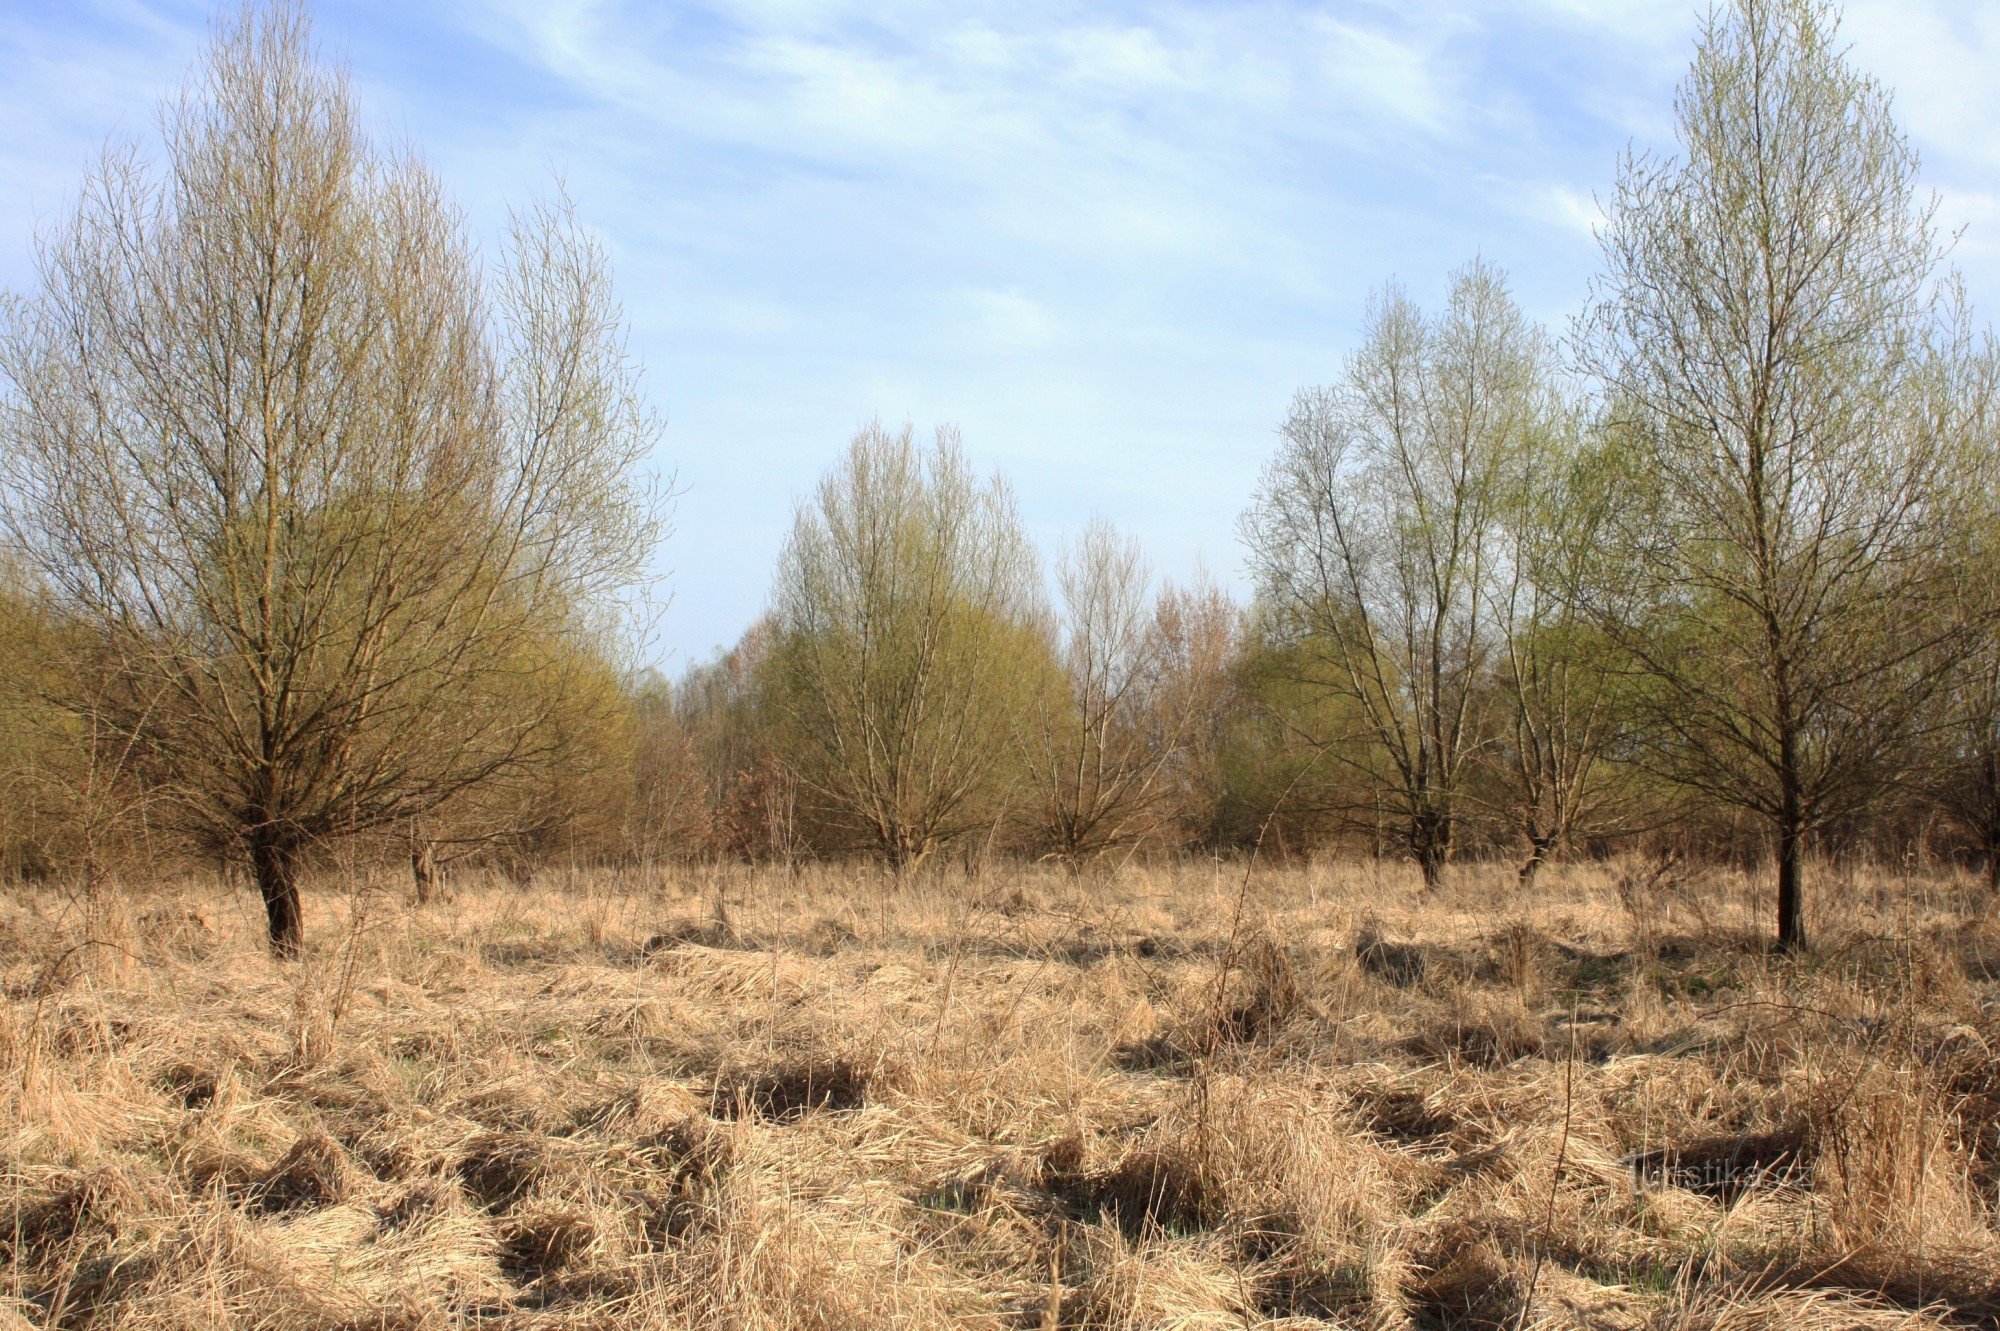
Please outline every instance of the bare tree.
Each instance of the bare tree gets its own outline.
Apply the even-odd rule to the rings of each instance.
[[[1627,810],[1618,767],[1609,761],[1630,717],[1620,700],[1623,669],[1611,640],[1562,593],[1596,569],[1596,541],[1582,537],[1587,516],[1572,499],[1589,485],[1578,450],[1578,413],[1566,406],[1553,406],[1542,415],[1542,437],[1524,453],[1505,509],[1499,570],[1490,587],[1495,638],[1493,738],[1484,759],[1496,778],[1498,812],[1503,823],[1527,844],[1518,877],[1526,888],[1543,865],[1583,835],[1618,827]]]
[[[1486,722],[1480,713],[1494,646],[1492,581],[1503,572],[1503,524],[1519,457],[1532,440],[1543,404],[1547,343],[1516,309],[1497,270],[1476,262],[1455,275],[1445,313],[1429,319],[1393,286],[1371,303],[1364,342],[1333,386],[1300,393],[1244,527],[1264,598],[1304,684],[1345,704],[1341,714],[1355,718],[1355,733],[1314,737],[1363,774],[1400,824],[1402,844],[1432,884],[1449,858]]]
[[[702,754],[682,709],[681,689],[656,672],[648,670],[635,681],[630,693],[632,744],[630,788],[623,839],[627,848],[647,863],[699,854],[712,844],[719,795],[713,795],[705,775]]]
[[[1732,0],[1709,16],[1675,110],[1681,157],[1628,156],[1600,233],[1606,269],[1575,339],[1581,363],[1601,384],[1612,446],[1626,455],[1611,470],[1588,605],[1642,674],[1651,764],[1684,785],[1765,820],[1776,844],[1778,940],[1786,947],[1803,942],[1801,862],[1809,835],[1891,783],[1954,631],[1929,535],[1940,524],[1947,445],[1911,391],[1938,323],[1934,279],[1941,261],[1928,206],[1916,194],[1917,158],[1892,121],[1888,93],[1849,64],[1837,42],[1837,13],[1822,0]]]
[[[606,603],[635,580],[658,529],[658,507],[628,480],[655,437],[623,340],[604,255],[558,203],[516,217],[498,281],[488,288],[460,217],[421,162],[377,151],[357,128],[345,77],[317,60],[303,10],[284,3],[246,10],[223,27],[185,93],[164,112],[164,163],[156,170],[135,148],[110,149],[69,218],[39,244],[39,291],[8,309],[0,336],[0,492],[7,527],[50,589],[59,614],[86,628],[103,708],[202,839],[249,858],[280,956],[301,948],[299,865],[314,844],[370,828],[399,827],[477,784],[547,759],[545,712],[559,705],[577,653],[549,648],[597,628]]]
[[[1066,688],[1042,694],[1034,703],[1025,735],[1028,773],[1038,800],[1037,831],[1054,855],[1074,871],[1112,849],[1133,845],[1154,829],[1169,793],[1163,774],[1180,747],[1180,718],[1160,712],[1154,705],[1153,691],[1161,682],[1159,655],[1166,645],[1154,624],[1150,575],[1136,541],[1120,537],[1110,524],[1098,519],[1062,554],[1055,572],[1062,610],[1057,656]]]
[[[413,816],[404,829],[417,902],[430,901],[445,874],[458,864],[477,861],[503,870],[524,886],[561,857],[573,862],[604,856],[617,845],[630,815],[637,753],[636,712],[616,660],[572,633],[565,641],[518,643],[510,680],[496,680],[486,703],[515,717],[516,731],[509,736],[533,761],[514,761]],[[536,654],[524,660],[518,651],[530,647]]]
[[[10,559],[0,556],[0,687],[0,877],[77,872],[88,902],[119,849],[129,849],[141,840],[147,808],[159,795],[133,779],[130,741],[103,723],[96,698],[83,688],[70,665],[80,644],[53,612],[37,579]]]
[[[966,462],[954,430],[940,429],[931,448],[919,447],[910,428],[893,435],[874,424],[857,434],[845,458],[800,510],[780,563],[774,599],[776,688],[771,702],[786,718],[783,753],[807,795],[838,831],[879,853],[901,873],[919,865],[940,846],[991,824],[1004,768],[1014,752],[1014,720],[1038,690],[1054,686],[1034,560],[1003,482],[979,483]]]
[[[2000,569],[1989,556],[1978,566],[1987,582],[1981,587],[1967,586],[1968,612],[1974,617],[1973,648],[1957,664],[1943,693],[1942,721],[1923,782],[1932,798],[1967,833],[1982,857],[1990,890],[2000,895],[2000,645],[1991,593]]]
[[[1959,636],[1946,641],[1943,682],[1931,710],[1917,786],[1967,834],[1983,859],[1990,890],[2000,895],[2000,350],[1989,335],[1980,346],[1933,359],[1927,381],[1932,419],[1940,433],[1958,445],[1949,473],[1960,502],[1954,505],[1956,521],[1937,530],[1930,554],[1949,583]]]
[[[1147,742],[1163,752],[1166,766],[1159,777],[1165,804],[1164,813],[1180,843],[1214,844],[1219,838],[1226,790],[1225,749],[1242,700],[1238,677],[1242,639],[1242,610],[1206,573],[1199,572],[1188,584],[1167,583],[1160,591],[1153,606],[1146,660],[1150,677],[1145,692]]]

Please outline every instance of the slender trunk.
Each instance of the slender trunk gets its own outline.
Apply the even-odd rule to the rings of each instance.
[[[1529,852],[1518,871],[1518,887],[1523,890],[1530,888],[1545,862],[1552,847],[1553,838],[1545,835],[1530,833],[1529,838]]]
[[[1987,886],[1990,894],[2000,898],[2000,799],[1990,795],[1986,816],[1981,821],[1981,839]]]
[[[1985,816],[1983,822],[1985,859],[1988,889],[1994,896],[2000,896],[2000,746],[1989,746],[1983,755],[1982,772],[1984,787],[1981,793],[1981,802]]]
[[[1803,816],[1795,784],[1788,781],[1783,793],[1782,808],[1777,834],[1777,943],[1780,950],[1790,951],[1802,948],[1805,943],[1802,909],[1801,878],[1801,858],[1803,846]]]
[[[883,843],[884,854],[898,888],[907,885],[934,847],[930,840],[905,828],[897,828]]]
[[[1440,884],[1443,868],[1449,853],[1449,819],[1434,810],[1423,810],[1413,816],[1409,835],[1412,853],[1417,861],[1425,890],[1435,890]]]
[[[267,913],[269,944],[274,955],[282,960],[296,959],[302,952],[302,926],[301,903],[297,879],[298,865],[297,846],[280,830],[267,826],[251,832],[250,847],[253,876]]]
[[[1799,841],[1794,833],[1781,830],[1778,843],[1777,882],[1778,945],[1781,950],[1796,950],[1804,945],[1803,925],[1801,919]]]
[[[428,905],[434,898],[437,884],[437,871],[433,845],[428,839],[413,829],[410,836],[410,860],[415,899],[418,905]]]

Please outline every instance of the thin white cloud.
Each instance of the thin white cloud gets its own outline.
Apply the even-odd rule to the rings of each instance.
[[[968,289],[956,293],[978,342],[991,349],[1006,352],[1042,350],[1057,339],[1056,320],[1043,305],[1015,290]]]
[[[1596,260],[1590,227],[1624,145],[1669,146],[1669,102],[1704,0],[1251,0],[1230,4],[1085,0],[465,0],[398,10],[369,0],[314,0],[329,44],[356,49],[355,73],[370,111],[427,149],[484,234],[555,169],[613,248],[638,348],[672,422],[663,456],[688,486],[669,563],[682,570],[665,641],[688,651],[730,638],[757,610],[791,499],[866,418],[960,421],[974,454],[1013,473],[1030,526],[1046,537],[1099,508],[1146,540],[1164,574],[1237,567],[1233,524],[1292,388],[1327,375],[1346,348],[1366,290],[1397,274],[1430,300],[1448,271],[1477,252],[1511,270],[1524,305],[1551,322],[1572,309]],[[0,1],[0,276],[24,277],[32,215],[58,208],[106,131],[149,129],[158,94],[176,84],[201,34],[203,0],[79,0],[89,9]],[[1945,200],[1976,295],[2000,280],[1991,124],[2000,90],[2000,6],[1932,0],[1855,0],[1849,26],[1858,57],[1899,89],[1899,107]]]
[[[89,7],[94,17],[122,33],[119,40],[78,45],[32,21],[30,15],[0,12],[0,179],[7,182],[0,199],[0,280],[26,278],[28,241],[36,225],[54,215],[75,196],[83,174],[109,139],[146,136],[154,127],[158,100],[180,86],[202,30],[134,3]]]
[[[1602,217],[1601,205],[1593,195],[1568,184],[1552,184],[1524,194],[1527,215],[1543,219],[1583,237],[1593,237]]]
[[[2000,81],[1994,74],[2000,63],[2000,6],[1984,3],[1946,3],[1942,0],[1861,0],[1850,7],[1843,27],[1859,61],[1893,89],[1898,117],[1933,162],[1951,174],[2000,170],[2000,148],[1990,128],[2000,116]]]

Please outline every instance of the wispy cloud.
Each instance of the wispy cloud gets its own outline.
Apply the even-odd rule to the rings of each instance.
[[[688,488],[667,564],[678,570],[662,645],[686,653],[729,639],[757,612],[790,506],[863,419],[957,420],[978,459],[1012,472],[1030,525],[1047,542],[1098,510],[1145,538],[1164,572],[1238,567],[1233,525],[1291,389],[1332,372],[1370,287],[1398,275],[1423,299],[1474,252],[1508,268],[1527,308],[1552,321],[1576,305],[1595,260],[1590,227],[1624,145],[1665,146],[1671,91],[1687,60],[1700,0],[1248,0],[1247,4],[965,0],[315,0],[324,38],[348,54],[369,114],[426,148],[485,233],[555,170],[613,246],[637,339],[671,423],[661,460]],[[31,219],[61,206],[93,146],[110,130],[144,132],[201,38],[205,0],[0,1],[0,280],[25,281]],[[2000,284],[1989,126],[2000,90],[2000,12],[1971,0],[1854,0],[1849,27],[1859,58],[1901,89],[1899,105],[1953,220],[1972,225],[1959,254],[1977,294]]]

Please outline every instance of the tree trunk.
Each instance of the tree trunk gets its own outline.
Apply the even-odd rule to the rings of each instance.
[[[1985,863],[1989,892],[2000,897],[2000,747],[1988,747],[1982,756],[1981,773],[1983,788],[1980,793],[1984,839]]]
[[[1518,887],[1524,891],[1531,887],[1540,869],[1547,860],[1554,838],[1539,834],[1529,834],[1530,849],[1528,855],[1518,870]]]
[[[1784,724],[1779,731],[1780,759],[1779,769],[1780,797],[1777,824],[1777,948],[1782,951],[1800,950],[1805,946],[1801,893],[1801,859],[1806,822],[1799,776],[1798,732],[1794,726]],[[1789,697],[1781,674],[1779,692],[1781,702]],[[1782,714],[1789,715],[1789,707],[1781,708]]]
[[[297,880],[298,860],[297,847],[281,833],[267,827],[251,833],[250,844],[253,877],[266,909],[270,948],[282,961],[296,959],[302,952],[302,926],[301,903]]]
[[[907,828],[897,828],[881,839],[883,854],[898,887],[907,885],[935,847],[929,838]]]
[[[437,884],[437,870],[432,842],[413,829],[410,838],[410,861],[416,904],[428,905],[434,898]]]
[[[1805,942],[1802,914],[1801,885],[1801,854],[1803,837],[1796,818],[1782,820],[1778,833],[1777,858],[1777,943],[1780,950],[1790,951],[1802,948]]]
[[[1990,894],[2000,898],[2000,800],[1995,800],[1990,806],[1981,831],[1981,838],[1987,886]]]
[[[1410,832],[1411,850],[1418,863],[1424,887],[1428,891],[1436,889],[1440,884],[1443,869],[1449,853],[1449,819],[1432,810],[1424,810],[1413,817]]]

